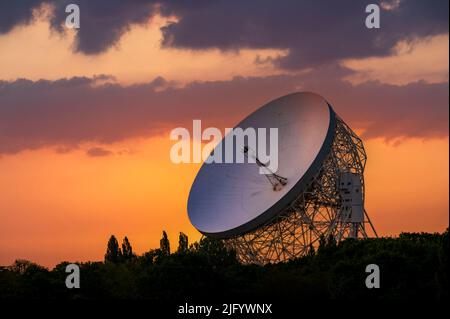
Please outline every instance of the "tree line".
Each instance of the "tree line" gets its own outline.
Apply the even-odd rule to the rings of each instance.
[[[359,299],[366,298],[389,299],[442,299],[448,297],[448,268],[449,234],[448,229],[443,233],[403,233],[394,238],[347,239],[338,243],[331,239],[322,238],[317,249],[311,248],[306,256],[286,262],[262,266],[239,264],[234,251],[227,250],[221,241],[206,237],[189,245],[186,234],[180,233],[177,249],[173,252],[167,235],[164,231],[158,247],[139,255],[134,252],[129,239],[125,236],[120,246],[114,234],[108,241],[103,262],[80,262],[80,289],[67,289],[65,283],[67,262],[60,263],[50,270],[27,260],[18,260],[10,266],[0,267],[0,299],[36,298],[41,299],[147,299],[155,301],[204,300],[225,300],[230,297],[236,300],[257,300],[277,299],[292,300],[325,298],[330,299]],[[369,264],[378,264],[381,274],[381,289],[367,289],[365,282],[367,275],[364,268]]]

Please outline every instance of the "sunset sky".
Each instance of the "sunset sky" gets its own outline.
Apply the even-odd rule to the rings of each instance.
[[[297,91],[313,91],[322,95],[333,105],[334,109],[364,140],[368,158],[366,174],[367,194],[366,208],[380,236],[395,236],[402,232],[443,232],[449,225],[449,88],[448,84],[449,64],[448,1],[403,0],[383,1],[197,1],[141,1],[38,0],[0,1],[0,265],[8,265],[18,258],[31,260],[50,267],[63,260],[74,261],[102,260],[108,238],[114,233],[120,240],[127,235],[135,251],[141,253],[158,246],[162,230],[166,230],[175,247],[181,230],[193,241],[201,236],[190,224],[186,213],[187,195],[200,164],[172,164],[168,154],[174,142],[169,139],[169,131],[179,126],[191,128],[193,119],[201,119],[204,126],[231,127],[264,103],[285,94]],[[366,29],[365,5],[372,2],[381,4],[381,29]],[[65,28],[65,5],[77,3],[81,11],[81,27],[77,31]]]

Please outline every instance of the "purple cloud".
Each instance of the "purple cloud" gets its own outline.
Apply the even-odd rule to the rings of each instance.
[[[264,103],[279,96],[296,91],[315,91],[328,99],[338,113],[354,128],[365,129],[364,138],[439,137],[448,136],[448,83],[431,84],[419,82],[398,86],[374,82],[368,82],[354,86],[342,80],[336,74],[346,75],[347,69],[322,68],[304,75],[286,75],[263,77],[237,77],[228,81],[194,82],[182,88],[169,87],[161,89],[164,80],[159,78],[150,83],[128,86],[113,84],[95,85],[97,78],[75,78],[52,81],[42,80],[33,82],[28,80],[0,81],[0,153],[15,153],[25,149],[33,149],[43,147],[56,147],[73,148],[84,142],[111,143],[129,138],[165,134],[171,129],[178,126],[190,127],[193,119],[202,119],[205,125],[229,127]]]
[[[77,32],[74,47],[76,51],[88,54],[98,54],[117,44],[120,38],[132,25],[147,23],[148,19],[158,13],[164,16],[177,16],[178,20],[162,28],[164,46],[201,50],[211,48],[218,48],[224,50],[247,48],[273,48],[288,49],[290,54],[275,61],[281,68],[296,69],[328,64],[347,58],[357,58],[388,55],[399,40],[405,40],[448,32],[448,0],[427,1],[419,0],[403,0],[395,10],[381,12],[381,29],[368,29],[364,26],[366,1],[312,1],[290,0],[283,1],[265,0],[256,0],[242,1],[236,0],[216,1],[134,0],[130,1],[112,0],[77,0],[81,13],[81,27]],[[16,25],[28,23],[32,20],[31,11],[43,3],[53,4],[55,10],[51,22],[52,27],[60,32],[64,32],[63,24],[66,17],[65,6],[74,1],[66,0],[27,0],[23,1],[0,1],[0,34],[8,32]]]
[[[86,152],[86,156],[87,155],[90,157],[101,157],[113,155],[113,152],[104,148],[100,147],[91,147],[93,148],[89,148]]]

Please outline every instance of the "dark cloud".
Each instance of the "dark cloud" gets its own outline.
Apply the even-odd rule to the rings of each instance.
[[[162,28],[163,36],[163,45],[182,48],[197,49],[218,48],[224,50],[244,48],[270,48],[289,49],[289,55],[274,61],[283,68],[301,68],[326,64],[343,58],[388,55],[398,40],[431,35],[448,32],[448,0],[425,1],[421,0],[402,0],[396,9],[381,12],[381,29],[368,29],[364,26],[366,1],[349,0],[345,1],[257,0],[180,1],[176,0],[132,0],[128,1],[114,0],[77,0],[81,10],[81,26],[76,37],[75,50],[88,54],[98,54],[116,44],[122,35],[134,24],[146,23],[151,16],[159,12],[166,16],[176,15],[179,20]],[[66,19],[65,6],[74,1],[68,0],[37,0],[15,1],[0,0],[0,33],[8,32],[14,25],[29,22],[31,18],[31,9],[44,2],[54,5],[55,9],[54,16],[51,21],[53,28],[63,32],[62,25]]]
[[[26,24],[32,21],[33,17],[33,10],[41,5],[43,1],[41,0],[24,0],[18,1],[0,0],[0,34],[9,32],[17,25]]]
[[[89,148],[86,152],[86,156],[87,155],[91,157],[101,157],[113,155],[113,152],[107,149],[100,147],[91,147],[93,148]]]
[[[121,36],[130,29],[131,25],[148,23],[148,21],[156,11],[155,5],[155,1],[149,0],[130,0],[126,1],[120,0],[79,0],[75,1],[71,0],[22,0],[18,1],[0,0],[0,34],[9,32],[13,27],[17,25],[30,23],[33,19],[32,12],[43,4],[51,5],[54,9],[52,16],[50,18],[52,28],[62,33],[65,31],[64,23],[68,14],[64,11],[68,4],[75,3],[80,7],[80,23],[82,27],[77,30],[74,46],[75,51],[87,54],[98,54],[117,44]]]
[[[354,86],[329,74],[347,74],[347,69],[321,68],[308,74],[291,76],[284,75],[259,78],[235,78],[229,81],[195,82],[181,88],[169,87],[161,77],[150,83],[124,87],[117,84],[98,84],[98,78],[76,78],[53,81],[37,81],[19,80],[11,82],[0,81],[0,153],[15,153],[23,150],[44,147],[61,147],[65,149],[75,147],[84,142],[92,142],[104,145],[129,138],[165,134],[176,126],[191,127],[193,119],[202,119],[204,124],[223,128],[233,126],[243,117],[264,103],[279,96],[296,91],[314,91],[326,97],[333,105],[336,111],[354,128],[364,129],[364,138],[435,137],[448,136],[448,83],[432,84],[420,82],[399,86],[370,82]]]
[[[61,32],[65,31],[63,26],[67,15],[65,11],[66,6],[71,3],[76,3],[80,8],[80,29],[78,29],[74,46],[75,50],[87,54],[94,54],[101,53],[117,43],[122,35],[130,29],[131,25],[136,24],[143,24],[147,22],[155,12],[154,1],[138,0],[125,1],[121,0],[79,0],[75,1],[71,0],[49,0],[55,7],[55,14],[51,22],[53,28]]]
[[[398,40],[448,32],[448,1],[402,0],[398,8],[390,11],[381,11],[381,29],[366,29],[365,24],[367,1],[300,1],[296,0],[286,1],[258,0],[251,1],[226,0],[202,2],[202,5],[191,6],[187,1],[172,1],[165,7],[166,11],[180,16],[180,20],[163,28],[164,39],[163,45],[195,49],[216,48],[225,49],[246,48],[270,48],[289,49],[291,54],[278,60],[278,64],[284,68],[302,68],[319,65],[347,58],[387,55]]]

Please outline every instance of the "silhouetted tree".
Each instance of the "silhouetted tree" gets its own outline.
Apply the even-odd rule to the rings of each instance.
[[[181,231],[179,235],[179,239],[178,252],[180,253],[187,252],[188,250],[188,236],[182,232]]]
[[[335,238],[332,234],[329,234],[327,242],[327,247],[330,249],[332,249],[336,247],[337,246],[337,242]]]
[[[141,264],[145,266],[148,266],[154,264],[160,254],[160,249],[152,249],[147,252],[146,252],[141,256],[138,257],[138,259]]]
[[[134,255],[132,249],[132,247],[127,237],[125,236],[122,243],[122,252],[123,260],[127,261],[132,259]]]
[[[312,246],[312,242],[311,244],[310,242],[307,255],[311,257],[313,257],[315,254],[315,250],[313,244]]]
[[[170,255],[170,243],[166,232],[164,230],[163,232],[163,236],[161,240],[160,241],[160,249],[161,253],[163,256],[167,256]]]
[[[0,267],[0,299],[125,299],[178,300],[185,298],[204,299],[213,295],[219,298],[230,295],[243,299],[253,296],[294,300],[300,298],[317,300],[334,298],[339,299],[404,299],[419,300],[448,298],[448,268],[450,239],[448,230],[442,234],[416,233],[403,233],[395,238],[346,239],[337,243],[325,237],[321,238],[318,252],[313,255],[311,246],[308,256],[282,263],[263,266],[238,264],[234,251],[228,250],[220,239],[206,238],[192,244],[187,253],[168,255],[170,250],[166,232],[161,240],[161,248],[151,250],[141,256],[132,255],[135,262],[116,263],[124,258],[114,236],[109,240],[104,262],[91,262],[79,263],[82,276],[80,289],[67,289],[64,284],[67,274],[65,270],[68,262],[59,263],[52,271],[28,261],[18,260],[12,266]],[[369,263],[374,263],[384,270],[382,289],[367,289],[364,284],[367,274],[363,271]],[[124,244],[126,255],[133,251]],[[185,236],[180,247],[187,247]]]
[[[226,248],[221,240],[209,237],[203,237],[198,244],[194,246],[197,252],[204,256],[208,259],[209,263],[213,265],[226,266],[234,264],[237,264],[236,252],[234,250],[230,250]]]
[[[437,277],[439,289],[439,297],[444,300],[448,298],[449,294],[449,281],[448,277],[449,271],[449,262],[450,242],[449,229],[448,227],[442,235],[440,246],[439,257],[439,267]]]
[[[322,233],[319,238],[319,245],[317,250],[318,254],[322,254],[326,251],[327,241],[324,235]]]
[[[22,275],[28,272],[32,271],[36,269],[43,269],[45,268],[41,266],[28,260],[20,259],[18,259],[10,266],[7,268],[11,271],[19,274]]]
[[[122,253],[117,240],[115,236],[113,235],[112,235],[109,240],[107,246],[107,250],[105,256],[105,262],[117,263],[121,261],[122,257]]]
[[[317,252],[320,255],[327,255],[333,252],[337,246],[337,243],[335,238],[331,233],[327,238],[323,235],[320,236],[319,241],[319,246]]]

